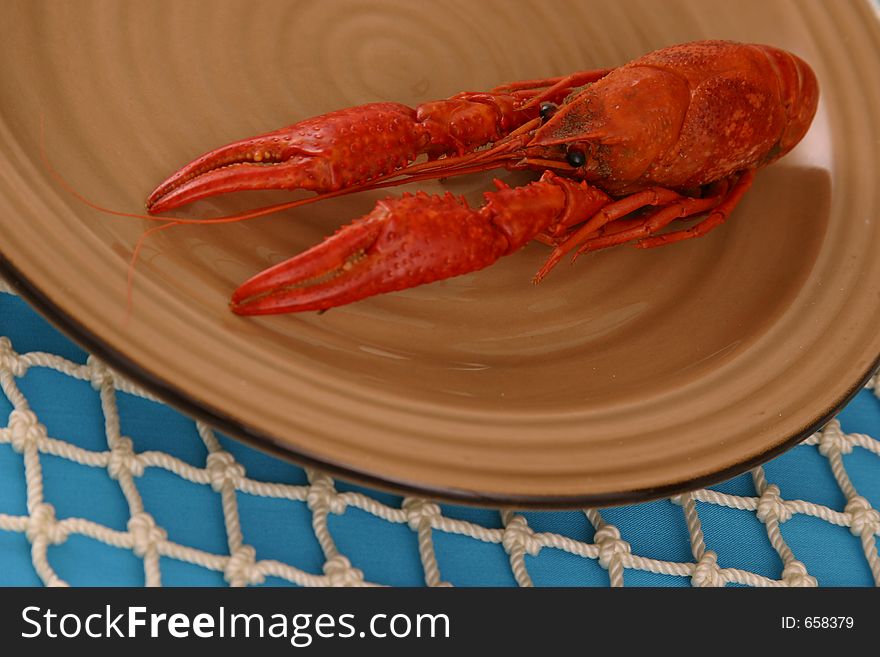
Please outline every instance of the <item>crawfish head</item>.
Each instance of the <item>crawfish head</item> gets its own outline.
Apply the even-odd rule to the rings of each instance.
[[[560,105],[535,132],[525,149],[528,161],[533,160],[561,170],[571,169],[576,177],[591,181],[601,181],[604,188],[611,190],[640,178],[651,165],[674,145],[689,103],[689,91],[687,82],[675,74],[650,68],[633,68],[625,78],[613,73],[573,94]],[[647,107],[641,102],[642,98],[653,98],[656,102]]]
[[[649,53],[619,68],[568,97],[550,119],[536,132],[526,151],[539,163],[564,160],[576,170],[572,175],[596,184],[617,197],[655,186],[680,191],[694,189],[744,171],[765,166],[789,152],[806,134],[818,105],[818,87],[815,74],[804,61],[790,53],[769,46],[718,41],[706,41],[674,46]]]

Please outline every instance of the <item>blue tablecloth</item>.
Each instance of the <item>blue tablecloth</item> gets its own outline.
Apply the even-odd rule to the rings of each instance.
[[[146,580],[167,585],[282,584],[343,584],[364,581],[394,585],[450,583],[456,585],[602,585],[610,584],[676,586],[731,583],[816,583],[823,586],[874,584],[879,572],[874,531],[880,523],[880,444],[868,436],[880,436],[880,399],[865,390],[839,415],[841,431],[819,445],[802,445],[768,463],[755,475],[748,473],[690,497],[594,511],[501,513],[497,510],[429,504],[359,487],[311,473],[311,483],[302,469],[219,435],[212,462],[204,438],[193,421],[160,403],[121,391],[115,393],[122,436],[131,439],[129,452],[115,443],[114,454],[137,458],[127,466],[143,509],[133,509],[121,479],[113,479],[105,414],[98,386],[59,371],[57,363],[86,364],[89,356],[43,320],[19,298],[0,292],[0,397],[0,584],[142,585]],[[846,476],[859,496],[855,503],[843,491],[827,454],[831,443],[840,445]],[[230,502],[214,479],[218,467],[234,481]],[[42,480],[41,500],[34,497],[39,482],[31,481],[30,512],[25,460]],[[33,542],[47,543],[45,564],[32,551]],[[272,482],[287,485],[263,491],[256,482]],[[34,352],[52,353],[63,360],[42,360]],[[774,528],[780,529],[785,552],[773,538]],[[238,521],[242,540],[230,539]],[[34,415],[15,413],[26,403]],[[27,443],[32,438],[39,447],[28,453]],[[224,516],[224,503],[235,512]]]

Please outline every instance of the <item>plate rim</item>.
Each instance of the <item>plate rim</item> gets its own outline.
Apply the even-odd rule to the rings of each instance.
[[[21,272],[4,253],[0,250],[0,274],[15,291],[47,320],[73,341],[121,374],[177,410],[243,442],[252,447],[303,467],[314,467],[340,478],[400,495],[414,495],[471,506],[497,506],[542,510],[613,506],[641,503],[685,493],[728,480],[764,463],[796,446],[823,426],[842,410],[865,386],[872,376],[880,370],[880,352],[875,356],[867,371],[861,373],[834,404],[820,413],[804,427],[762,452],[705,475],[678,480],[663,485],[612,492],[571,495],[534,495],[496,494],[450,487],[432,486],[382,475],[353,466],[340,464],[313,454],[258,430],[244,421],[201,401],[119,350],[109,345],[70,314],[65,312]]]
[[[208,396],[184,370],[168,370],[153,354],[130,348],[130,343],[105,336],[93,320],[105,313],[83,314],[76,304],[65,304],[63,295],[49,278],[53,265],[44,261],[42,270],[31,270],[26,251],[11,244],[5,255],[0,244],[0,272],[28,303],[67,336],[124,376],[189,417],[201,420],[248,445],[290,461],[320,469],[341,478],[401,494],[415,494],[473,505],[503,505],[530,508],[566,508],[579,506],[624,504],[649,500],[710,484],[742,473],[790,449],[828,421],[851,400],[880,365],[880,345],[872,331],[860,333],[859,341],[848,340],[847,369],[836,367],[831,385],[823,384],[822,400],[802,398],[799,410],[785,428],[761,431],[761,437],[748,450],[734,449],[706,459],[696,467],[676,469],[623,484],[611,481],[597,487],[579,477],[553,494],[539,486],[525,489],[511,482],[501,488],[488,487],[482,477],[457,480],[454,468],[445,478],[430,474],[430,464],[419,473],[397,470],[384,464],[377,468],[348,454],[325,452],[314,440],[314,427],[269,427],[242,404],[230,403],[233,398],[224,386]],[[860,0],[850,16],[868,18],[857,36],[869,39],[872,48],[876,48],[880,15],[877,0]],[[779,389],[781,372],[771,372],[776,404],[786,404],[788,395]],[[586,440],[589,433],[581,421],[570,425],[570,436],[576,441]],[[716,426],[716,432],[730,436],[736,434],[736,426]],[[381,432],[399,432],[400,428],[389,424]],[[825,348],[837,348],[824,339]],[[762,397],[761,389],[751,391]],[[850,385],[862,371],[859,381]],[[817,12],[811,20],[821,19]]]

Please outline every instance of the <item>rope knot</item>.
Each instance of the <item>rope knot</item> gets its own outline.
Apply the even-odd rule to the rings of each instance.
[[[144,466],[134,451],[132,439],[125,437],[120,437],[111,450],[108,467],[108,472],[113,479],[118,480],[125,474],[129,474],[136,477],[143,475],[144,470]]]
[[[880,375],[873,375],[866,385],[866,388],[872,390],[877,397],[880,398]]]
[[[4,369],[10,371],[13,377],[19,378],[24,376],[28,369],[25,362],[19,358],[18,354],[14,351],[11,341],[8,337],[0,336],[0,369]]]
[[[792,517],[792,513],[780,496],[779,486],[771,483],[764,491],[759,498],[756,511],[757,516],[765,525],[770,520],[775,518],[781,525]]]
[[[313,511],[324,511],[339,515],[345,512],[346,505],[340,497],[334,486],[333,480],[329,476],[323,475],[315,475],[311,479],[309,488],[306,499],[308,507]]]
[[[814,587],[818,586],[817,580],[809,574],[804,564],[796,559],[786,564],[782,573],[782,579],[789,587]]]
[[[87,359],[87,365],[89,369],[89,381],[94,390],[100,391],[106,383],[113,384],[113,375],[109,368],[99,359],[90,354]]]
[[[149,552],[157,549],[159,543],[165,541],[167,537],[166,532],[161,528],[157,526],[153,517],[149,514],[143,511],[133,515],[127,523],[128,530],[132,537],[133,541],[132,550],[136,556],[142,557]]]
[[[334,587],[353,586],[357,586],[363,583],[363,576],[362,571],[356,568],[352,567],[348,559],[342,555],[338,554],[324,562],[323,570],[329,581],[329,585]]]
[[[861,496],[855,496],[849,500],[845,508],[845,513],[849,516],[851,533],[856,536],[861,536],[865,534],[875,534],[880,532],[880,512],[872,508],[870,502],[865,498]]]
[[[838,450],[840,454],[847,454],[851,453],[853,448],[849,441],[847,441],[845,435],[842,431],[838,420],[832,420],[826,425],[818,435],[818,446],[819,452],[827,458],[832,451]]]
[[[696,564],[695,570],[691,579],[693,587],[721,587],[725,585],[725,580],[720,568],[717,563],[717,556],[712,550],[707,550]]]
[[[615,556],[628,554],[632,551],[629,543],[621,539],[619,530],[616,526],[610,525],[603,525],[601,528],[597,529],[594,535],[594,543],[599,547],[599,564],[607,570]]]
[[[402,507],[407,513],[409,527],[414,531],[418,531],[423,521],[427,522],[428,526],[433,525],[433,519],[441,517],[441,511],[439,505],[420,498],[406,498],[403,502]]]
[[[520,515],[514,515],[505,526],[502,538],[502,544],[505,550],[509,554],[513,554],[520,550],[532,556],[536,556],[540,551],[542,546],[537,540],[534,535],[534,531],[528,526],[526,518]]]
[[[16,452],[22,453],[30,446],[36,447],[42,438],[47,438],[48,434],[44,425],[39,422],[37,416],[33,411],[21,409],[15,409],[9,414],[8,426],[11,445]]]
[[[46,503],[42,503],[35,506],[28,517],[26,532],[26,536],[32,544],[42,539],[51,544],[61,544],[67,539],[68,531],[56,521],[55,511],[53,505]]]
[[[247,584],[256,585],[264,582],[265,577],[260,571],[256,564],[256,552],[255,548],[249,545],[242,545],[231,554],[226,564],[224,571],[224,577],[227,582],[234,586]]]
[[[227,483],[231,483],[234,487],[239,488],[241,481],[245,476],[245,470],[243,466],[236,462],[232,454],[224,451],[219,451],[210,453],[207,458],[206,467],[209,476],[212,489],[216,492],[221,492],[223,488]]]

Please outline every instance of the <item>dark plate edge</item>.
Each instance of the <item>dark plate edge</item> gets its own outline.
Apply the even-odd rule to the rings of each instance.
[[[413,482],[396,480],[331,462],[280,444],[271,436],[262,433],[241,420],[194,400],[181,390],[105,343],[75,319],[67,314],[35,285],[0,251],[0,275],[48,321],[88,352],[95,355],[123,375],[185,414],[203,421],[221,432],[240,440],[251,446],[302,466],[313,467],[344,479],[397,494],[422,496],[466,505],[540,509],[561,509],[612,506],[644,502],[688,492],[725,481],[761,464],[797,445],[823,426],[853,399],[880,367],[880,353],[876,356],[872,364],[842,396],[837,402],[805,427],[765,452],[713,473],[656,487],[600,494],[573,496],[495,496],[469,490],[436,488]]]

